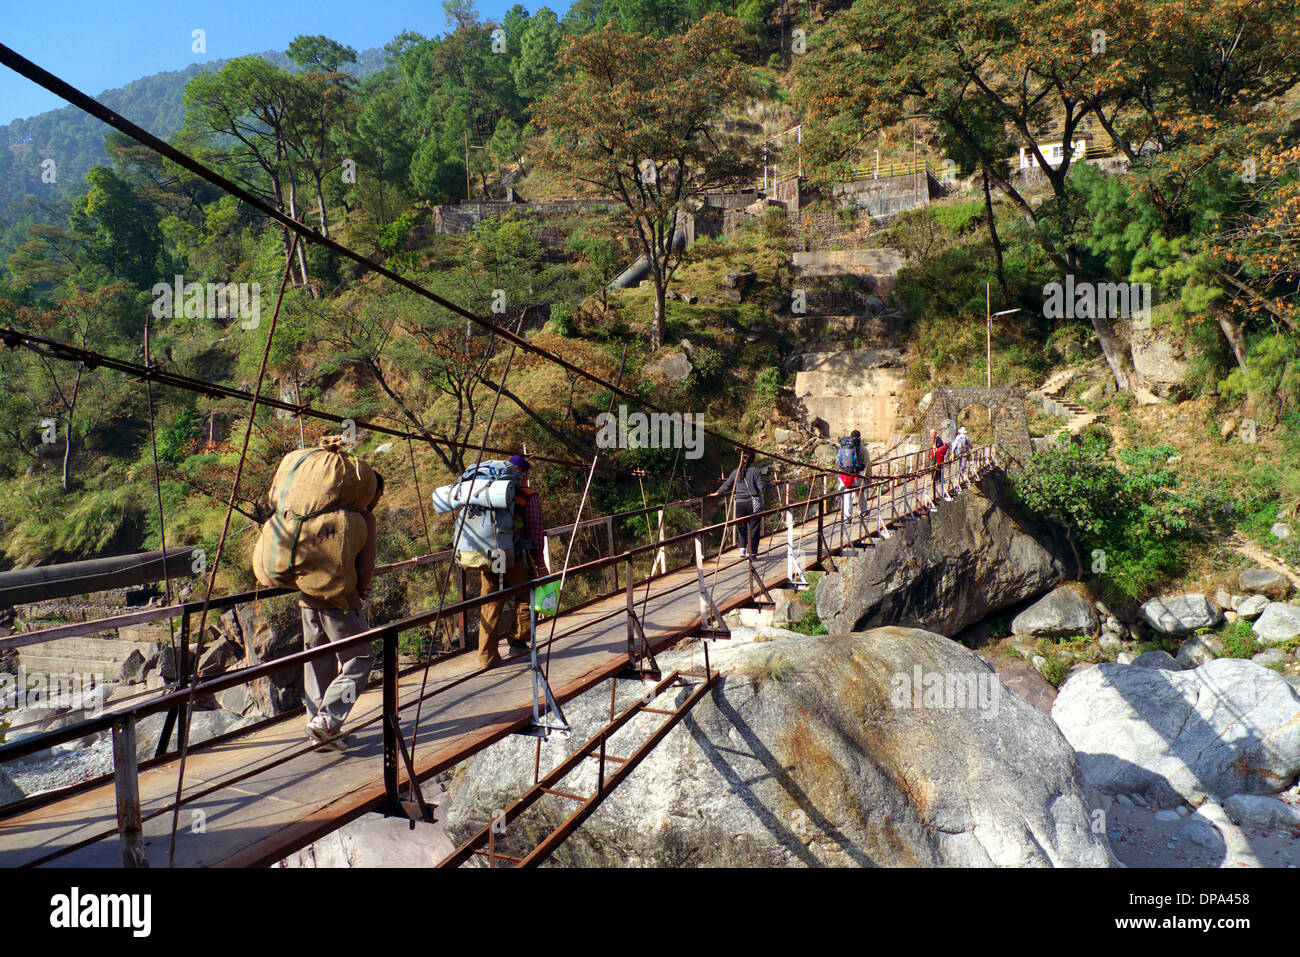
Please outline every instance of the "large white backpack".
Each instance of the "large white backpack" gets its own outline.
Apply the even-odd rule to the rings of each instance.
[[[433,507],[438,514],[457,510],[456,528],[457,560],[464,567],[488,567],[499,561],[513,562],[516,543],[515,506],[517,490],[523,475],[517,467],[504,460],[490,460],[468,468],[457,483],[436,489],[432,495]]]

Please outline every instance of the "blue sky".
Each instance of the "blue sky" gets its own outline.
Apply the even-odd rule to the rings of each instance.
[[[431,37],[447,30],[440,0],[167,0],[0,0],[0,42],[92,96],[159,71],[181,69],[194,63],[286,48],[294,36],[322,34],[360,50],[384,45],[405,28]],[[0,66],[0,125],[67,105],[64,100]],[[475,0],[482,19],[497,19],[517,1],[532,12],[546,5],[562,16],[573,0]],[[206,31],[206,53],[192,53],[194,29]]]

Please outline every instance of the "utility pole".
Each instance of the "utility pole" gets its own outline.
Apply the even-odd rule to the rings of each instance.
[[[991,318],[1013,314],[1020,311],[1018,308],[1002,311],[996,314],[991,314],[991,294],[990,283],[986,281],[986,369],[987,377],[986,381],[987,387],[991,388]]]
[[[484,146],[470,146],[468,131],[465,132],[465,160],[466,176],[467,196],[466,198],[467,204],[471,197],[470,180],[470,166],[469,161],[470,149],[475,149],[482,150],[487,148]],[[488,199],[485,192],[484,201]]]

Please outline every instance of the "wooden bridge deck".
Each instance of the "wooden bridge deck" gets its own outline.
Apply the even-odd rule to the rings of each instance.
[[[230,738],[190,749],[174,859],[178,866],[266,866],[365,813],[383,808],[381,690],[374,686],[360,697],[345,728],[354,738],[348,753],[310,750],[300,714]],[[532,688],[527,656],[516,658],[480,674],[471,652],[442,661],[430,669],[415,760],[417,778],[423,781],[526,725],[531,718]],[[0,868],[46,864],[65,867],[120,867],[114,787],[111,782],[0,821]],[[561,704],[619,672],[626,665],[626,594],[620,592],[560,616],[550,659],[550,685]],[[642,620],[648,641],[657,652],[698,630],[699,595],[693,566],[653,580]],[[139,774],[139,790],[149,865],[166,867],[179,760],[173,758]],[[750,600],[746,563],[733,550],[725,554],[713,582],[713,562],[705,565],[718,607],[724,612]],[[786,579],[785,530],[768,537],[755,564],[769,588]],[[399,705],[403,732],[409,742],[422,671],[418,669],[400,679]],[[816,518],[796,527],[796,538],[809,562],[816,559]],[[643,583],[635,590],[639,612],[646,591]],[[539,627],[539,642],[549,634],[549,622]],[[827,516],[827,539],[837,523]],[[575,735],[589,734],[596,729],[574,728]]]

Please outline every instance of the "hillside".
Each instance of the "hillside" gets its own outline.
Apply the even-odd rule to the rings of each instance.
[[[179,129],[182,85],[203,73],[209,112],[196,117],[195,150],[275,204],[440,295],[482,314],[505,301],[501,322],[602,377],[621,372],[633,390],[665,407],[696,413],[734,441],[827,459],[835,434],[861,424],[875,454],[924,446],[924,398],[940,387],[1011,386],[1030,392],[1072,371],[1060,395],[1093,418],[1086,431],[1054,438],[1066,420],[1031,401],[1024,412],[1044,463],[1020,481],[1027,502],[1075,526],[1077,547],[1113,556],[1092,584],[1113,601],[1133,604],[1161,589],[1191,587],[1232,569],[1206,553],[1233,531],[1293,562],[1297,555],[1267,531],[1294,514],[1300,483],[1291,455],[1294,336],[1274,335],[1246,295],[1228,291],[1247,350],[1237,357],[1208,309],[1226,301],[1207,259],[1221,239],[1264,263],[1264,235],[1218,237],[1209,225],[1224,213],[1287,209],[1292,180],[1272,180],[1279,192],[1245,197],[1218,182],[1174,221],[1197,224],[1178,236],[1128,193],[1128,183],[1155,183],[1204,142],[1175,143],[1125,176],[1091,164],[1058,181],[994,167],[1007,188],[985,190],[977,158],[935,117],[858,116],[842,129],[819,115],[825,83],[855,82],[836,70],[831,40],[848,31],[912,26],[902,13],[871,22],[831,4],[816,12],[749,11],[728,35],[746,79],[705,107],[715,142],[740,173],[699,195],[698,233],[660,290],[652,272],[621,291],[605,286],[643,251],[626,213],[563,203],[616,192],[574,165],[582,136],[566,141],[557,60],[564,35],[594,37],[597,21],[539,13],[507,20],[504,54],[492,51],[494,23],[466,22],[442,40],[406,35],[388,62],[369,50],[356,70],[360,87],[342,86],[269,53],[267,73],[235,73],[220,61],[146,79],[105,95],[106,102],[165,136]],[[260,283],[263,322],[251,332],[220,316],[175,314],[151,327],[151,354],[185,374],[248,387],[255,379],[271,306],[286,265],[284,238],[258,214],[139,153],[125,153],[74,208],[46,206],[48,221],[9,232],[6,321],[141,358],[141,319],[159,277]],[[590,460],[596,419],[610,397],[533,356],[467,333],[459,319],[315,247],[289,263],[290,287],[269,356],[268,392],[471,445],[481,438],[488,405],[510,364],[491,430],[494,442],[572,461]],[[157,490],[145,397],[102,372],[76,380],[82,398],[69,407],[75,370],[35,363],[22,351],[4,356],[12,421],[47,415],[73,424],[68,463],[16,426],[3,457],[4,564],[14,567],[157,547],[159,489],[170,543],[215,546],[246,420],[238,403],[170,393],[156,396]],[[1061,278],[1061,236],[1069,236],[1071,262],[1098,281],[1152,281],[1157,291],[1151,345],[1118,322],[1133,380],[1120,390],[1095,320],[1048,315],[1044,290]],[[698,461],[674,464],[672,449],[603,449],[593,505],[599,514],[716,486],[734,451],[711,441]],[[386,560],[449,541],[450,526],[437,518],[426,531],[403,443],[362,431],[360,449],[388,472]],[[321,128],[261,129],[234,153],[219,108],[261,85],[344,107]],[[242,557],[262,516],[257,500],[278,455],[325,428],[271,416],[259,423],[238,497],[237,533]],[[65,136],[76,144],[74,166],[103,156],[70,108],[6,127],[14,157]],[[1112,522],[1095,522],[1061,492],[1062,474],[1083,464],[1123,490]],[[556,467],[537,477],[552,516],[568,515],[581,497],[585,474]],[[419,444],[412,450],[423,492],[454,477],[464,457]],[[1282,279],[1242,266],[1249,295],[1292,311]],[[259,169],[263,148],[291,154],[292,193]],[[986,409],[969,407],[959,419],[981,443],[995,437]],[[416,586],[386,604],[393,616],[428,597]],[[807,30],[811,60],[801,62],[789,45],[793,27]],[[1013,318],[995,320],[986,364],[985,298]],[[839,256],[898,259],[898,267],[835,265]],[[913,169],[882,185],[871,172],[877,150],[884,167]],[[1294,139],[1294,81],[1277,126]],[[222,570],[230,587],[250,580],[242,558]],[[782,187],[760,197],[764,155]],[[32,204],[39,190],[15,179],[16,202]],[[808,404],[839,410],[817,425]],[[1013,157],[1011,139],[1001,132],[992,146]],[[1233,429],[1255,422],[1250,449]],[[825,156],[840,136],[851,144],[832,160]],[[593,136],[606,114],[587,113]]]

